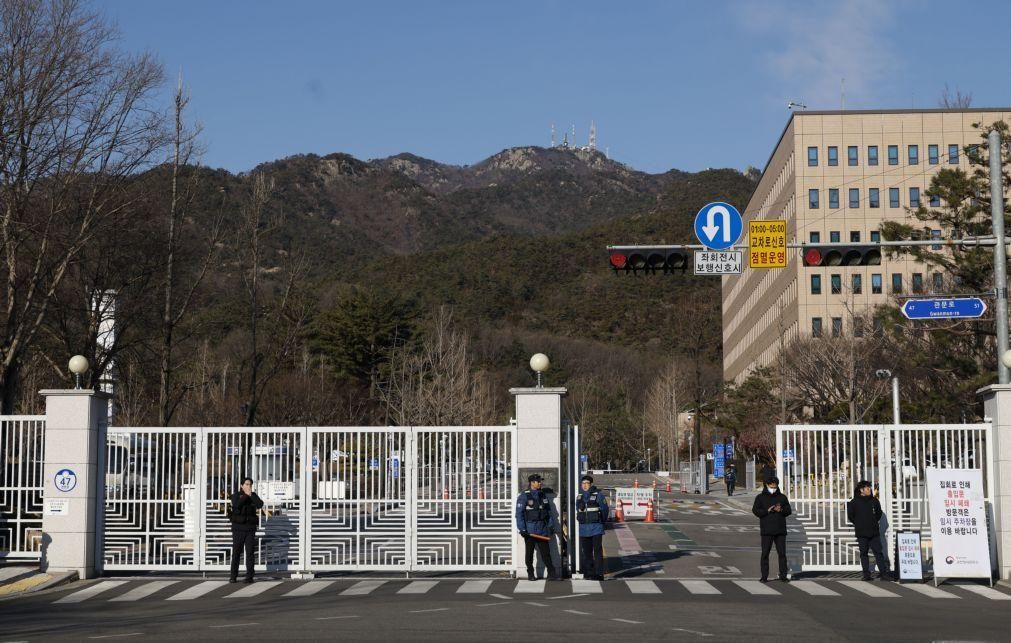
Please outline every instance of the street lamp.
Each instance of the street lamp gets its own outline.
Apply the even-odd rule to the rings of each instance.
[[[89,367],[88,359],[81,355],[75,355],[70,360],[68,365],[69,369],[75,376],[75,389],[81,389],[81,376],[88,371]]]
[[[1011,369],[1011,349],[1003,353],[1001,357],[1001,361],[1007,368]]]
[[[537,353],[530,358],[530,366],[537,374],[537,388],[543,388],[542,381],[542,373],[548,369],[550,365],[549,357],[542,353]]]
[[[899,381],[897,377],[893,377],[892,382],[893,421],[894,426],[900,424],[899,388]],[[879,369],[875,371],[875,375],[878,379],[885,380],[892,377],[892,372],[888,369]],[[1006,354],[1011,352],[1009,350]]]

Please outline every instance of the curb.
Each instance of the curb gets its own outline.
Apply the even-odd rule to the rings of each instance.
[[[79,580],[77,571],[70,571],[56,574],[46,574],[37,572],[33,575],[22,576],[15,580],[0,587],[0,601],[20,597],[29,594],[42,591]],[[5,589],[11,588],[20,584],[24,584],[23,589],[15,589],[7,593],[3,593]],[[34,579],[38,576],[45,577],[37,582],[26,582]]]

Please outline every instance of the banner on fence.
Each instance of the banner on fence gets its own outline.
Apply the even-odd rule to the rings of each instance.
[[[926,471],[933,548],[934,578],[990,578],[992,571],[984,496],[982,473],[980,469],[943,469],[928,467]]]

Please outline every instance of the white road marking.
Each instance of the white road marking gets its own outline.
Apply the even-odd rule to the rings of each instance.
[[[694,634],[701,637],[709,637],[713,636],[713,634],[681,628],[672,628],[673,631],[685,632],[686,633]]]
[[[990,587],[979,585],[955,585],[960,589],[968,591],[992,600],[1011,600],[1011,595],[1006,594]]]
[[[750,594],[757,595],[781,595],[780,593],[771,587],[758,581],[750,580],[735,580],[734,583],[745,590]]]
[[[366,581],[360,581],[353,586],[341,592],[341,595],[366,595],[372,592],[379,587],[383,585],[387,581],[376,581],[368,580]]]
[[[547,600],[554,600],[570,598],[579,597],[583,597],[591,595],[587,593],[576,593],[574,594],[564,595],[549,597],[548,596]]]
[[[437,585],[437,581],[422,580],[412,582],[400,589],[397,593],[400,594],[425,594]]]
[[[239,589],[226,596],[226,598],[246,598],[258,595],[282,584],[282,581],[271,581],[269,582],[258,582]]]
[[[812,596],[839,596],[840,594],[826,587],[822,584],[811,581],[792,581],[792,586]]]
[[[658,594],[662,592],[655,582],[650,580],[624,580],[629,589],[634,594]]]
[[[545,589],[546,580],[531,581],[527,580],[519,580],[514,590],[514,593],[543,593]]]
[[[466,581],[458,588],[457,593],[485,593],[491,587],[492,581],[490,580],[473,580],[469,581]]]
[[[613,618],[609,620],[625,623],[632,624],[642,624],[642,622],[638,621],[620,618]]]
[[[285,596],[298,597],[314,595],[334,583],[336,581],[320,581],[314,580],[303,583],[298,587],[283,595]]]
[[[131,633],[116,634],[106,635],[101,635],[87,637],[90,639],[102,639],[117,638],[139,636],[144,634],[141,632],[135,632]]]
[[[447,611],[451,608],[445,607],[440,608],[436,608],[420,610],[414,610],[408,613],[421,613],[436,612]]]
[[[722,593],[719,590],[707,581],[697,580],[681,580],[680,582],[690,593],[698,595],[718,595]]]
[[[342,616],[318,617],[314,620],[335,620],[344,619],[359,618],[359,615],[344,615]]]
[[[582,580],[571,580],[572,590],[575,593],[602,593],[603,590],[599,581],[593,580]]]
[[[501,594],[491,594],[489,595],[497,598],[509,600],[513,600],[513,597]]]
[[[951,599],[959,599],[960,597],[952,593],[947,592],[931,585],[923,584],[908,584],[901,586],[905,589],[908,589],[922,594],[932,598]]]
[[[116,588],[127,583],[129,581],[102,581],[57,600],[53,602],[57,604],[77,603],[86,600],[106,591]]]
[[[548,607],[544,604],[531,601],[525,601],[526,604],[535,606],[540,607]]]
[[[248,623],[229,624],[211,625],[210,628],[215,629],[241,627],[256,626],[261,624],[257,622],[246,622]]]
[[[898,597],[898,595],[873,584],[872,582],[862,581],[850,581],[842,580],[838,583],[872,597],[881,598]]]
[[[109,599],[112,602],[127,602],[136,601],[140,599],[145,598],[164,588],[173,585],[179,581],[154,581],[142,585],[125,594]]]
[[[590,613],[577,610],[568,609],[563,611],[574,614],[584,616],[588,616],[592,614]]]
[[[171,601],[184,600],[192,600],[200,597],[214,590],[229,584],[228,581],[204,581],[166,599]]]
[[[489,603],[479,604],[476,606],[480,607],[483,607],[501,605],[509,604],[508,601],[499,601],[501,602]]]

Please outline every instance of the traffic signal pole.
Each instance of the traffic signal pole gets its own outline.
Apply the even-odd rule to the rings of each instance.
[[[1011,384],[1011,375],[1002,358],[1009,347],[1008,299],[1006,267],[1006,244],[998,243],[994,245],[995,305],[995,313],[997,324],[997,363],[999,384]],[[989,146],[991,201],[991,211],[992,225],[995,239],[1004,239],[1004,207],[1001,165],[1002,157],[1001,137],[998,130],[994,129],[989,132],[988,142]]]

